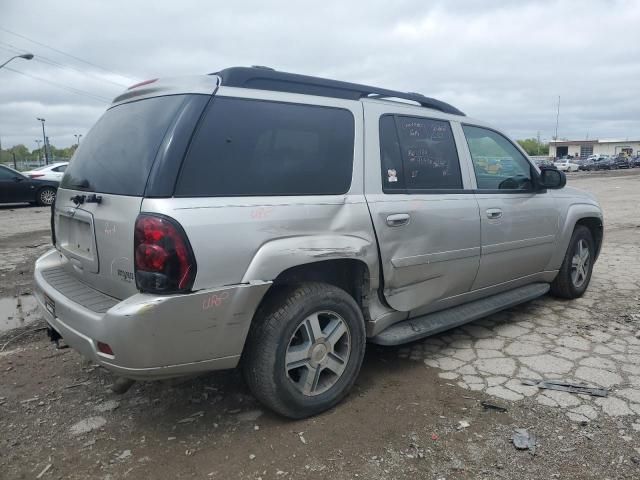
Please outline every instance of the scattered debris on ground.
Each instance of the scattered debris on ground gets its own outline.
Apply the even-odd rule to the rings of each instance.
[[[607,397],[609,392],[608,389],[590,386],[569,383],[567,382],[555,381],[551,380],[541,381],[525,379],[520,382],[524,385],[534,386],[541,389],[545,389],[568,392],[570,393],[583,394],[601,397]]]

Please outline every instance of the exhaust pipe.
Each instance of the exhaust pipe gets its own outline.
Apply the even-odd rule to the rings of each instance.
[[[115,393],[120,395],[125,393],[132,387],[135,382],[135,380],[122,377],[118,377],[115,381],[110,387],[111,391]]]

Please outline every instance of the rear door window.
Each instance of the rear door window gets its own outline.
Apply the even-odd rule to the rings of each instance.
[[[349,110],[329,107],[221,97],[217,97],[208,110],[195,135],[184,162],[176,188],[176,196],[247,196],[344,194],[350,189],[354,149],[354,118]]]
[[[132,196],[142,196],[150,170],[159,147],[176,114],[185,101],[185,95],[156,97],[127,103],[108,109],[83,140],[66,170],[61,186],[63,188]]]
[[[462,189],[463,185],[458,154],[450,124],[446,121],[419,117],[385,115],[380,118],[380,138],[383,190],[390,193],[404,191],[429,191]]]

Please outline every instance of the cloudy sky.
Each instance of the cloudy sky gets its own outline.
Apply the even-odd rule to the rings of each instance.
[[[24,142],[31,150],[42,133],[35,117],[44,117],[52,145],[67,146],[75,142],[73,134],[85,134],[118,92],[137,81],[162,76],[206,73],[234,65],[267,65],[278,69],[422,93],[451,103],[472,116],[491,122],[517,139],[539,135],[546,140],[554,136],[557,98],[561,96],[559,138],[640,138],[640,0],[568,1],[498,0],[292,1],[204,1],[66,0],[62,2],[34,0],[0,0],[0,63],[17,53],[32,52],[35,60],[14,60],[0,71],[0,137],[3,148]]]

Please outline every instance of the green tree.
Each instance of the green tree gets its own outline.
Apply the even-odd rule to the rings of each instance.
[[[522,140],[517,140],[520,146],[530,155],[548,155],[549,149],[548,143],[538,142],[537,138],[529,138]]]
[[[15,153],[15,158],[17,162],[23,161],[29,158],[30,153],[27,147],[23,144],[19,144],[14,146],[7,149],[3,149],[0,153],[0,160],[2,163],[11,164],[13,163],[13,156]]]

